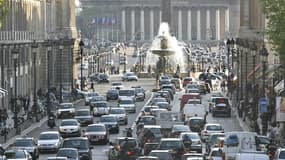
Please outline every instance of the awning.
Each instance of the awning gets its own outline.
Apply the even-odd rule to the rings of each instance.
[[[255,68],[253,68],[255,69],[251,71],[247,76],[248,79],[250,79],[252,75],[256,72],[261,68],[262,64],[257,64]]]
[[[284,90],[284,80],[282,80],[274,87],[274,91],[279,94]]]

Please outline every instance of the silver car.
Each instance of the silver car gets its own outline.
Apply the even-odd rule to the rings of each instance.
[[[118,107],[123,108],[125,108],[126,111],[130,113],[135,113],[136,111],[136,105],[134,100],[130,97],[124,97],[122,98],[121,98],[118,104]]]
[[[63,139],[58,131],[49,131],[45,132],[41,132],[38,138],[38,146],[39,152],[50,151],[57,152],[60,147],[61,143],[62,143]]]
[[[118,119],[119,124],[126,125],[128,124],[128,118],[126,112],[124,108],[111,108],[109,114],[112,115],[116,116]]]
[[[75,116],[74,118],[78,120],[81,125],[85,125],[92,124],[93,122],[93,115],[91,113],[90,109],[80,109],[76,111]]]
[[[108,102],[106,101],[99,101],[95,102],[91,102],[90,109],[92,112],[93,110],[93,115],[95,116],[99,116],[108,114],[109,112],[110,107],[108,106]]]
[[[60,133],[62,137],[72,137],[70,136],[80,137],[81,135],[81,130],[80,123],[75,119],[64,119],[66,120],[62,120],[60,125],[59,126],[59,133]]]
[[[73,104],[74,103],[62,103],[58,106],[60,107],[57,109],[57,117],[60,118],[65,117],[69,117],[69,118],[74,116],[75,112],[75,108]]]

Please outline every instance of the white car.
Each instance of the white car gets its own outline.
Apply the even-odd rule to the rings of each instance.
[[[72,137],[70,136],[80,137],[81,135],[81,130],[80,123],[75,119],[64,119],[66,120],[62,120],[60,125],[59,126],[59,133],[60,133],[62,137]]]
[[[209,158],[207,159],[214,160],[222,160],[222,156],[223,152],[221,148],[214,147],[216,148],[212,148],[209,154]]]
[[[138,81],[138,78],[136,74],[132,72],[131,72],[124,74],[122,77],[122,81]]]
[[[119,90],[124,88],[123,84],[120,82],[112,82],[111,87],[113,89],[119,89]]]
[[[109,114],[112,115],[116,116],[118,119],[119,124],[127,125],[128,123],[128,118],[126,113],[125,108],[111,108]]]
[[[92,93],[88,93],[85,97],[85,105],[89,105],[90,104],[90,100],[97,96],[99,96],[99,93],[95,92],[90,92]]]
[[[57,111],[57,116],[58,118],[67,117],[73,117],[75,113],[75,108],[73,104],[74,103],[61,103],[58,108]]]
[[[110,107],[108,106],[108,102],[106,101],[97,101],[95,102],[91,102],[90,109],[91,110],[93,111],[93,115],[95,116],[99,116],[109,114]]]
[[[60,147],[61,143],[62,143],[63,139],[58,131],[48,131],[46,132],[41,132],[38,138],[38,146],[39,152],[48,151],[50,151],[57,152]]]
[[[277,150],[275,154],[275,158],[273,159],[278,160],[285,160],[285,149],[283,148],[281,148]]]
[[[123,108],[125,108],[126,111],[130,113],[135,113],[136,111],[136,105],[134,100],[132,99],[134,98],[128,97],[122,97],[119,102],[118,105],[118,107]]]
[[[203,130],[201,132],[201,138],[202,140],[206,140],[209,136],[211,133],[224,133],[224,130],[220,124],[214,123],[209,123],[205,125]]]

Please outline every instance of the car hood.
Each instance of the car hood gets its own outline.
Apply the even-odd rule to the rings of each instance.
[[[106,135],[106,132],[104,131],[100,131],[102,132],[86,132],[85,135]]]
[[[69,111],[74,111],[76,109],[72,108],[68,108],[66,109],[58,109],[58,112]]]
[[[91,114],[90,116],[76,116],[73,118],[78,119],[91,119],[92,118]]]
[[[110,114],[110,115],[118,117],[126,117],[126,114]]]
[[[99,122],[106,125],[117,125],[119,123],[115,122]]]
[[[13,147],[13,149],[20,149],[30,151],[32,151],[36,148],[34,147]]]
[[[78,126],[59,126],[60,129],[78,129],[80,127]]]
[[[38,144],[52,144],[59,143],[59,140],[55,140],[49,139],[51,140],[38,140]]]
[[[118,106],[123,107],[135,107],[135,105],[133,104],[121,104]]]

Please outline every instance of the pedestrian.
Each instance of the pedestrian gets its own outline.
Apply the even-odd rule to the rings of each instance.
[[[259,125],[256,119],[254,122],[254,128],[255,132],[259,135],[260,134],[260,130]]]

